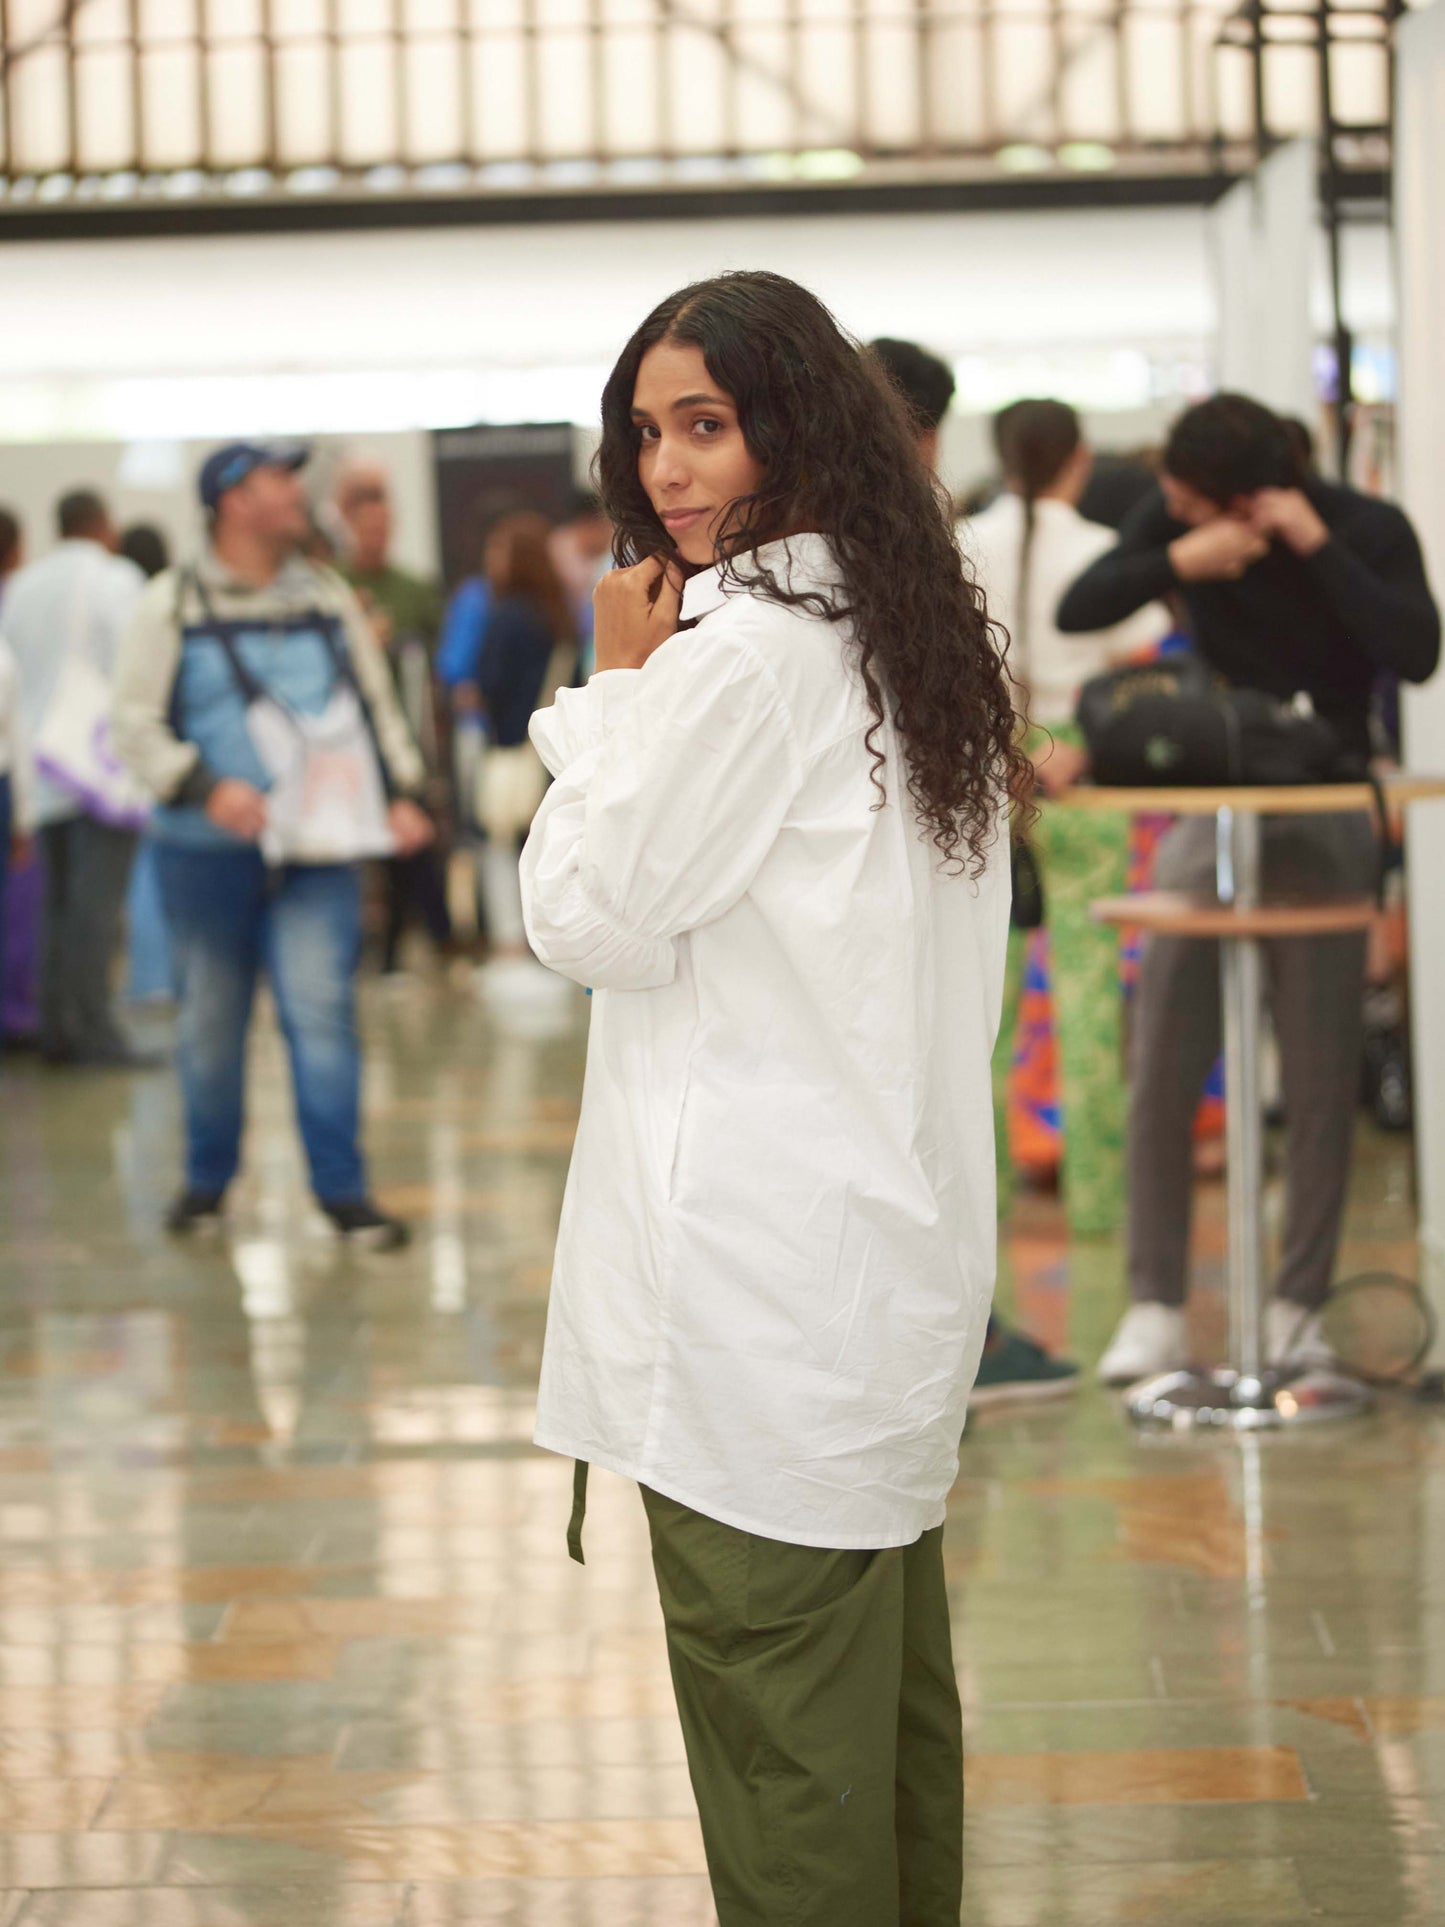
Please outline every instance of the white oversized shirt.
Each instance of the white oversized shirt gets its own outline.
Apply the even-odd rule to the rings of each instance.
[[[581,1117],[561,1220],[539,1395],[537,1443],[624,1474],[723,1523],[787,1542],[839,1549],[907,1544],[942,1521],[994,1285],[996,1232],[990,1060],[999,1017],[1009,901],[1006,830],[996,830],[982,878],[948,872],[906,802],[901,744],[890,719],[878,731],[887,801],[880,809],[866,736],[873,720],[841,626],[742,590],[710,571],[687,582],[681,630],[639,671],[605,671],[533,717],[532,737],[554,777],[522,861],[528,933],[542,960],[595,991]],[[761,552],[798,590],[837,580],[828,542],[807,534]]]

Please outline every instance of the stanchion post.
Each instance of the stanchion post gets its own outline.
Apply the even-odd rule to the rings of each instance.
[[[1243,1380],[1258,1382],[1263,1366],[1262,1317],[1263,1282],[1262,1219],[1263,1147],[1259,1081],[1262,986],[1260,944],[1254,937],[1235,937],[1221,942],[1228,1184],[1228,1295],[1231,1362]],[[1223,808],[1217,813],[1217,887],[1220,900],[1243,910],[1256,908],[1260,899],[1260,817],[1255,811]]]

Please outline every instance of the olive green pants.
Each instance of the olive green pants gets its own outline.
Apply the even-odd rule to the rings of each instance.
[[[1075,1235],[1101,1235],[1116,1230],[1123,1222],[1126,1091],[1123,1049],[1123,1010],[1118,931],[1092,921],[1088,907],[1095,898],[1122,894],[1127,887],[1129,825],[1126,816],[1044,806],[1029,837],[1043,885],[1045,923],[1048,929],[1063,1145],[1061,1192],[1069,1228]],[[1011,931],[1001,1020],[993,1067],[1000,1212],[1006,1211],[1013,1195],[1007,1124],[1007,1088],[1021,996],[1026,932]],[[1053,733],[1061,740],[1074,740],[1078,732],[1062,724]]]
[[[940,1527],[904,1549],[832,1551],[781,1543],[726,1526],[643,1488],[671,1666],[720,1927],[958,1927],[962,1896],[963,1758],[960,1705],[953,1666]]]

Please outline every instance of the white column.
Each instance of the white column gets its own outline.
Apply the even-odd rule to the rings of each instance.
[[[1317,414],[1312,369],[1314,338],[1312,296],[1320,247],[1317,180],[1319,151],[1314,140],[1299,139],[1281,148],[1251,176],[1224,195],[1210,214],[1211,255],[1217,310],[1218,375],[1221,388],[1245,392],[1282,413],[1296,415],[1313,424]]]
[[[1440,330],[1445,311],[1445,141],[1445,3],[1437,2],[1403,18],[1398,26],[1395,203],[1399,317],[1399,425],[1401,498],[1420,535],[1436,593],[1445,591],[1445,389],[1440,377]],[[1414,809],[1409,840],[1409,885],[1416,1127],[1421,1207],[1421,1247],[1424,1276],[1445,1335],[1445,964],[1445,803],[1428,803]],[[1445,773],[1445,676],[1438,674],[1429,685],[1405,692],[1404,721],[1407,765],[1423,773]],[[1445,1363],[1444,1337],[1437,1345],[1436,1364]]]

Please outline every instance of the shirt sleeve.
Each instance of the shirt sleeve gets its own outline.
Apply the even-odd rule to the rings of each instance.
[[[93,659],[108,679],[113,679],[122,640],[147,586],[146,578],[137,566],[125,557],[107,557],[100,571],[92,617],[91,647]]]
[[[588,751],[599,748],[633,700],[642,671],[625,669],[595,672],[584,686],[559,688],[552,705],[532,716],[530,736],[550,774],[558,777]]]
[[[1319,593],[1367,659],[1378,668],[1390,670],[1409,682],[1424,682],[1434,673],[1440,657],[1441,619],[1428,583],[1418,540],[1406,516],[1391,505],[1378,504],[1369,524],[1351,544],[1334,535],[1307,562]]]
[[[1118,543],[1092,563],[1063,594],[1056,615],[1056,627],[1065,634],[1111,630],[1151,601],[1159,600],[1178,586],[1168,552],[1170,542],[1181,532],[1166,512],[1161,496],[1146,497],[1125,520]]]
[[[461,583],[446,606],[436,657],[436,674],[445,685],[452,688],[476,678],[489,595],[486,585],[478,578]]]
[[[199,771],[199,753],[195,745],[179,739],[171,726],[170,707],[181,647],[177,607],[178,580],[175,571],[165,571],[145,587],[119,643],[112,685],[112,721],[116,752],[135,778],[159,801],[171,801]]]
[[[771,669],[730,624],[681,633],[662,646],[643,670],[599,675],[583,690],[560,691],[557,707],[534,718],[533,740],[556,776],[533,825],[522,861],[524,910],[532,949],[551,968],[595,988],[644,989],[667,985],[676,974],[676,939],[724,915],[746,892],[776,839],[803,778],[793,728]]]
[[[1126,661],[1150,649],[1171,632],[1175,624],[1166,605],[1157,600],[1150,600],[1115,624],[1097,633],[1077,632],[1079,643],[1104,647],[1111,662]],[[1105,541],[1101,552],[1106,555],[1114,545]],[[1066,642],[1065,647],[1075,646]]]

